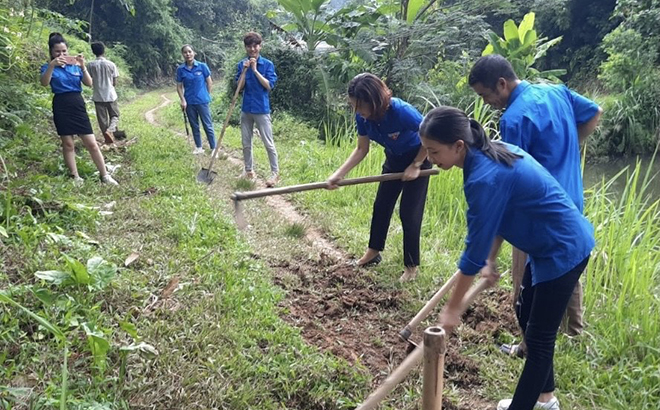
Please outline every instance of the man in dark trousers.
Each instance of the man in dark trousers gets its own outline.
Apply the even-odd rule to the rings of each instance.
[[[516,75],[511,64],[503,56],[492,54],[479,58],[469,74],[469,85],[487,104],[496,109],[505,110],[500,119],[500,132],[503,141],[519,146],[533,157],[553,175],[568,194],[579,211],[583,212],[583,188],[581,166],[580,146],[595,129],[599,122],[602,110],[597,104],[563,85],[535,84],[520,80]],[[562,329],[569,336],[579,335],[583,329],[582,285],[578,282],[567,308]],[[512,258],[512,274],[514,289],[514,304],[518,315],[518,296],[521,290],[522,277],[527,261],[527,255],[514,248]],[[501,350],[518,357],[525,357],[526,347],[524,339],[520,345],[504,345]]]

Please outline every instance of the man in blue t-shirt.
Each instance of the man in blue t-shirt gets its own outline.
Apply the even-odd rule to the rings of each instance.
[[[262,47],[262,38],[259,33],[249,32],[244,37],[244,44],[247,55],[237,66],[236,80],[239,91],[244,88],[241,118],[241,128],[244,165],[244,170],[241,176],[252,180],[256,176],[253,169],[252,143],[253,127],[256,126],[266,149],[269,159],[271,175],[266,182],[267,187],[274,187],[279,181],[279,174],[278,157],[273,138],[270,111],[269,93],[275,86],[277,79],[274,64],[269,60],[259,55]],[[245,69],[245,76],[241,80],[241,74]]]
[[[500,129],[502,140],[520,147],[529,153],[555,177],[579,210],[583,213],[583,191],[581,167],[580,145],[595,129],[598,124],[602,110],[597,104],[562,85],[534,84],[519,79],[508,61],[500,55],[494,54],[479,58],[469,74],[469,84],[484,101],[495,109],[505,110],[500,119]],[[565,333],[571,336],[579,335],[583,329],[582,287],[579,281],[567,309],[564,326]],[[520,291],[520,286],[527,259],[524,253],[514,248],[512,266],[512,275],[514,283],[514,304]],[[525,352],[524,341],[518,346],[504,346],[503,350],[523,358]]]

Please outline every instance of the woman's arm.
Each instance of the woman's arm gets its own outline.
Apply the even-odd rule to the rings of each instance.
[[[338,187],[337,182],[338,182],[365,158],[369,151],[370,139],[366,136],[359,136],[357,146],[346,160],[327,180],[328,185],[328,189],[334,189]]]
[[[41,75],[40,80],[41,85],[44,86],[48,86],[50,83],[54,69],[57,65],[63,65],[65,60],[59,57],[54,59],[49,63],[47,68],[45,72]]]
[[[211,94],[212,90],[212,84],[213,84],[211,76],[210,75],[206,77],[206,87],[209,94]]]
[[[459,270],[460,273],[455,284],[451,295],[440,316],[440,322],[444,330],[449,334],[453,329],[453,328],[459,325],[461,321],[460,315],[463,301],[465,295],[470,288],[474,280],[474,275],[467,275]]]
[[[187,103],[184,96],[184,87],[182,82],[178,82],[180,83],[177,83],[177,92],[180,98],[180,104],[182,109],[185,110],[187,105]]]
[[[83,74],[82,83],[89,87],[93,86],[93,81],[85,65],[84,55],[80,54],[76,56],[76,59],[78,63],[82,70]]]
[[[427,151],[425,147],[421,146],[416,156],[411,164],[406,168],[404,172],[404,176],[402,177],[402,181],[408,181],[413,180],[419,177],[420,169],[423,162],[427,157]]]

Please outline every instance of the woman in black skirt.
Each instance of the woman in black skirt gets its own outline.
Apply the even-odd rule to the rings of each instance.
[[[85,67],[84,57],[80,55],[73,57],[68,55],[68,45],[60,33],[51,33],[48,43],[51,61],[41,67],[41,77],[40,81],[43,86],[50,85],[54,95],[52,106],[55,126],[62,142],[63,153],[65,162],[76,184],[80,184],[84,181],[79,176],[76,164],[73,136],[78,135],[89,152],[99,172],[102,182],[114,185],[119,185],[107,172],[102,154],[95,139],[82,95],[82,83],[88,86],[92,86],[92,79]]]

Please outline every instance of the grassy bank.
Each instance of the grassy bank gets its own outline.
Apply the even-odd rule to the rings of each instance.
[[[0,399],[6,408],[20,408],[20,403],[36,408],[162,409],[167,408],[257,408],[262,409],[345,408],[364,395],[366,379],[364,373],[303,343],[298,331],[279,320],[277,303],[283,295],[272,284],[265,266],[251,257],[250,249],[236,232],[225,204],[212,202],[203,187],[193,181],[197,168],[183,138],[145,123],[143,113],[159,103],[158,93],[145,95],[122,109],[122,127],[138,140],[125,152],[105,155],[114,163],[123,163],[116,176],[122,187],[115,189],[97,183],[85,150],[78,161],[86,184],[78,190],[64,175],[61,155],[51,134],[35,134],[11,147],[9,181],[3,194],[1,294],[48,322],[40,321],[15,305],[0,303],[0,318],[3,324],[0,334]],[[140,256],[126,268],[123,261],[133,252]]]

